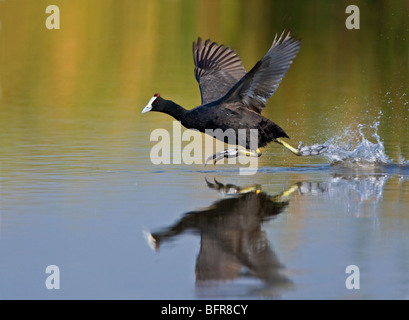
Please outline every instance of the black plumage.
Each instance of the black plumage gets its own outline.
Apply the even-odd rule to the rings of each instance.
[[[232,49],[208,40],[204,42],[199,37],[197,42],[193,44],[193,54],[195,66],[194,72],[201,91],[202,104],[194,109],[188,110],[169,100],[164,99],[156,93],[142,112],[155,111],[166,113],[178,120],[187,128],[202,131],[220,129],[224,131],[231,128],[239,138],[239,129],[247,129],[246,139],[237,139],[234,144],[239,145],[253,151],[260,147],[263,147],[273,140],[287,146],[276,139],[289,137],[282,128],[270,120],[262,116],[261,112],[270,97],[274,94],[300,48],[301,41],[283,32],[280,36],[275,37],[271,47],[262,59],[261,58],[247,74],[237,53]],[[249,129],[257,129],[258,141],[256,148],[250,144],[251,131]],[[214,137],[228,142],[225,135],[221,137],[213,135]]]

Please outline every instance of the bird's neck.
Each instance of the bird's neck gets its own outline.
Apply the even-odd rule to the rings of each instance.
[[[163,112],[171,116],[177,120],[181,122],[188,111],[179,105],[173,102],[168,100],[167,103],[166,109]]]

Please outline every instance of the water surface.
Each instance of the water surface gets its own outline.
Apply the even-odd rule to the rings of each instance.
[[[361,11],[361,29],[348,31],[345,26],[347,2],[262,1],[55,1],[61,12],[61,30],[45,29],[45,5],[32,1],[0,1],[0,202],[1,218],[0,241],[0,298],[5,299],[409,299],[409,142],[409,18],[409,6],[405,1],[357,1]],[[247,70],[267,51],[275,33],[287,28],[302,39],[301,51],[263,113],[288,132],[292,145],[322,143],[330,146],[327,154],[314,157],[296,157],[275,143],[264,148],[256,175],[239,175],[239,165],[166,164],[154,165],[150,158],[152,131],[160,127],[172,132],[172,121],[166,114],[139,114],[155,91],[189,109],[200,103],[200,94],[193,74],[192,43],[199,36],[230,45],[238,51]],[[47,290],[45,269],[51,264],[60,268],[60,290]],[[360,289],[346,288],[346,267],[356,265],[360,272]]]

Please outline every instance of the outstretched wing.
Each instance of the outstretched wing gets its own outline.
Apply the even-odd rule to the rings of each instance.
[[[236,52],[229,47],[222,45],[218,46],[217,43],[206,40],[204,43],[199,36],[197,43],[193,43],[193,54],[195,66],[194,72],[200,88],[202,101],[202,104],[206,104],[219,99],[225,95],[246,73],[246,72],[239,57]]]
[[[279,37],[275,36],[272,46],[266,54],[240,81],[229,93],[224,102],[235,101],[240,101],[248,108],[258,113],[266,106],[267,101],[275,92],[290,66],[300,49],[301,40],[291,37],[289,32],[284,38],[284,31]]]

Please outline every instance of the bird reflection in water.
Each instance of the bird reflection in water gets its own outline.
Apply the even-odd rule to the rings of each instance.
[[[273,218],[285,210],[294,193],[309,197],[315,197],[324,201],[331,201],[338,210],[349,216],[360,218],[376,218],[378,200],[382,198],[384,186],[391,175],[368,171],[359,172],[355,171],[350,172],[346,171],[332,174],[322,181],[305,181],[296,183],[282,193],[272,196],[262,191],[260,184],[243,187],[228,184],[223,184],[214,179],[214,183],[206,180],[208,187],[228,196],[205,209],[189,212],[173,225],[158,232],[151,233],[145,232],[146,239],[152,248],[158,249],[163,243],[171,240],[186,232],[194,232],[201,235],[201,244],[196,263],[196,281],[198,288],[205,289],[207,284],[219,283],[228,280],[258,280],[262,281],[261,292],[257,289],[259,294],[274,295],[294,286],[288,272],[278,258],[267,238],[266,234],[262,227],[264,222]]]
[[[268,286],[291,286],[291,280],[283,274],[284,268],[271,246],[262,227],[263,222],[267,221],[281,213],[288,206],[290,195],[299,188],[297,184],[280,194],[272,196],[261,191],[261,185],[253,185],[242,188],[231,184],[222,184],[216,180],[212,182],[206,181],[208,187],[224,194],[233,196],[217,201],[209,207],[204,209],[186,213],[182,218],[173,225],[158,232],[146,234],[148,241],[153,248],[159,249],[160,245],[185,232],[193,231],[200,234],[201,238],[200,250],[196,263],[196,282],[198,286],[224,280],[233,280],[248,277],[262,280]]]

